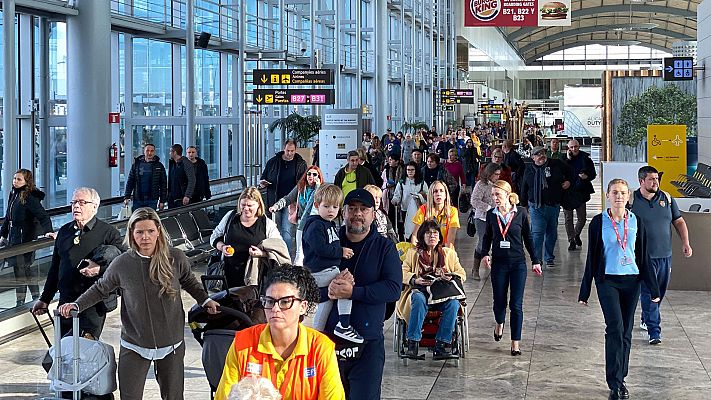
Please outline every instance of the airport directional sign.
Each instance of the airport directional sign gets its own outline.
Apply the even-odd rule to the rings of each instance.
[[[454,110],[454,105],[442,105],[441,108],[442,111],[449,112],[453,112]]]
[[[445,105],[468,104],[474,104],[474,91],[471,89],[440,89],[440,100],[441,104]]]
[[[693,68],[693,57],[674,57],[670,58],[664,58],[663,81],[674,81],[693,80],[694,75]]]
[[[292,104],[297,105],[301,104],[322,105],[330,105],[335,103],[335,93],[334,89],[253,89],[253,102],[260,105],[288,105]]]
[[[296,85],[334,85],[334,77],[333,70],[329,69],[253,69],[253,85],[281,85],[285,86]]]
[[[500,115],[504,113],[504,103],[492,103],[479,103],[479,109],[480,113],[487,115]]]

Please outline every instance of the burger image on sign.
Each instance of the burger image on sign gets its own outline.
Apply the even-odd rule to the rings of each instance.
[[[500,12],[502,5],[502,0],[470,0],[469,4],[472,15],[476,18],[481,21],[490,21],[496,18]]]
[[[559,2],[547,2],[540,8],[541,14],[541,19],[546,20],[562,20],[567,19],[567,14],[569,10],[568,6],[566,4]]]

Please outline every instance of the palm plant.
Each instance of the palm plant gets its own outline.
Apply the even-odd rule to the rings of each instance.
[[[427,130],[429,130],[429,127],[425,122],[419,121],[410,122],[404,121],[401,127],[401,130],[406,133],[410,132],[414,132],[418,131],[422,129]]]
[[[306,147],[311,139],[318,135],[321,128],[321,117],[314,115],[302,116],[295,112],[283,118],[278,119],[272,122],[268,128],[271,133],[278,129],[284,134],[296,141],[299,147]]]

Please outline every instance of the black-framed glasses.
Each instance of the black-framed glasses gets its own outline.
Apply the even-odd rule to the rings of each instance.
[[[264,309],[272,309],[276,305],[278,305],[280,310],[287,310],[292,308],[295,301],[302,301],[304,300],[295,296],[287,296],[277,299],[267,296],[260,296],[260,301]]]
[[[79,206],[83,207],[87,205],[87,204],[91,204],[95,203],[93,201],[79,200],[73,200],[69,203],[72,207],[78,204]]]

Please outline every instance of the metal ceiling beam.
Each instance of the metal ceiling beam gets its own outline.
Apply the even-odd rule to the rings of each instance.
[[[549,49],[543,52],[535,54],[534,56],[525,59],[526,65],[532,65],[537,59],[554,53],[560,51],[576,47],[587,45],[600,44],[600,40],[590,40],[586,41],[580,41],[572,43],[564,44]],[[641,42],[639,46],[651,48],[655,50],[671,53],[671,49],[663,46],[651,43],[645,42]],[[614,39],[605,39],[604,42],[609,45],[609,42]],[[621,39],[622,42],[629,41],[629,39]]]
[[[664,6],[643,4],[630,4],[625,5],[612,5],[597,7],[584,8],[579,10],[575,10],[571,12],[571,19],[575,20],[579,18],[592,15],[612,13],[621,13],[629,16],[630,10],[633,13],[657,13],[664,14],[692,19],[697,19],[697,13],[689,10]],[[544,29],[547,27],[525,27],[512,32],[508,35],[511,41],[516,41],[523,37],[527,36],[540,29]]]
[[[529,43],[526,45],[520,48],[520,54],[524,54],[544,45],[558,40],[581,35],[602,32],[610,32],[617,28],[629,26],[624,24],[616,24],[614,25],[600,25],[567,30],[557,33]],[[629,32],[649,33],[673,38],[681,40],[690,41],[696,40],[696,38],[674,31],[658,28],[654,28],[649,30],[643,29],[629,31],[625,31],[622,33]]]

